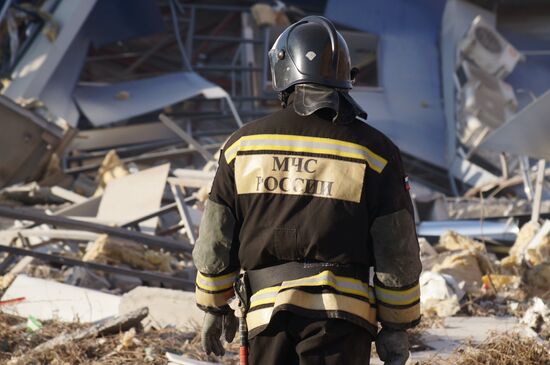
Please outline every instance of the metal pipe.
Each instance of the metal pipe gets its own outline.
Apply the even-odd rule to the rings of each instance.
[[[128,230],[123,228],[115,227],[89,222],[77,220],[59,216],[54,216],[48,215],[39,210],[26,208],[25,209],[0,206],[0,216],[16,219],[43,223],[61,227],[84,230],[94,232],[107,234],[116,237],[127,239],[157,249],[163,249],[174,252],[183,252],[190,253],[193,247],[186,241],[179,241],[163,237],[159,237]]]
[[[177,285],[187,290],[194,290],[195,285],[194,282],[189,280],[171,276],[164,274],[144,271],[125,268],[91,262],[87,262],[75,259],[20,248],[0,245],[0,251],[7,252],[14,255],[34,257],[44,261],[69,266],[78,266],[93,270],[97,270],[133,277],[137,277],[145,280],[158,281],[169,284]]]
[[[124,163],[135,162],[153,160],[161,158],[169,158],[181,155],[197,152],[194,148],[183,148],[179,149],[173,149],[165,151],[154,152],[148,153],[134,157],[124,158],[120,160]],[[100,164],[93,164],[62,170],[66,174],[74,174],[84,172],[97,170],[100,166]],[[219,143],[206,145],[204,147],[208,149],[219,149],[221,145]]]

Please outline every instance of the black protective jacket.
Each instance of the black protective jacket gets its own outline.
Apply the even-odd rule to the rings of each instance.
[[[295,113],[291,107],[248,124],[232,134],[223,149],[194,252],[194,259],[199,272],[197,279],[197,303],[201,308],[211,311],[223,311],[227,300],[232,294],[231,284],[239,270],[260,269],[291,261],[349,264],[372,270],[375,274],[368,278],[342,277],[328,270],[317,275],[280,283],[253,293],[247,320],[252,336],[263,329],[278,310],[291,310],[306,316],[344,318],[375,331],[376,319],[388,326],[407,328],[419,321],[419,296],[418,279],[421,269],[411,199],[398,148],[383,134],[359,119],[348,120],[343,124],[337,124],[317,113],[304,117]]]

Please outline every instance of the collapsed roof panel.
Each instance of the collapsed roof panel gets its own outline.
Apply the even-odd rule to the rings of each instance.
[[[516,155],[523,156],[528,156],[534,158],[550,160],[550,145],[547,140],[550,135],[550,125],[549,121],[550,109],[550,90],[517,114],[505,124],[495,131],[482,143],[481,147],[500,152],[505,152]]]
[[[202,93],[207,97],[213,96],[219,98],[227,95],[225,91],[218,86],[209,82],[194,72],[181,72],[168,74],[152,78],[109,84],[100,84],[84,83],[79,85],[75,88],[74,97],[83,114],[87,117],[94,126],[99,126],[132,118],[196,96]]]

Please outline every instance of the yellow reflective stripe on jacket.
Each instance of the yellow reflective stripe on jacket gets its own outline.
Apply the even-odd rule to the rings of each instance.
[[[419,301],[420,299],[420,288],[418,284],[410,288],[403,290],[384,287],[379,286],[375,284],[375,292],[377,301],[396,306],[401,305],[409,305]]]
[[[231,273],[219,276],[209,275],[208,276],[199,272],[196,278],[196,283],[197,287],[205,291],[211,292],[222,291],[232,288],[238,273],[236,272]]]
[[[195,292],[195,296],[196,304],[202,307],[215,308],[220,308],[226,305],[228,300],[235,294],[233,288],[228,289],[224,291],[213,293],[206,292],[198,288]]]
[[[262,289],[255,293],[251,298],[251,307],[267,304],[274,303],[279,292],[291,288],[319,286],[328,286],[342,293],[360,296],[374,304],[374,294],[371,288],[365,283],[357,279],[340,276],[337,276],[330,271],[326,270],[316,275],[294,280],[283,282],[281,285]]]
[[[224,153],[227,163],[230,163],[236,156],[239,151],[256,151],[260,150],[273,151],[281,151],[304,152],[320,154],[325,154],[358,159],[366,161],[370,168],[379,173],[381,173],[388,161],[362,145],[349,142],[327,138],[292,135],[274,134],[259,134],[255,135],[243,136],[226,149]]]
[[[377,302],[377,309],[378,319],[382,322],[389,322],[395,324],[410,324],[420,319],[420,304],[419,302],[412,306],[406,307],[389,307],[385,305],[381,302]]]
[[[233,285],[238,273],[237,272],[221,275],[208,275],[198,272],[196,280],[196,284],[195,299],[198,306],[212,308],[219,308],[224,306],[227,304],[227,300],[234,295]]]
[[[291,289],[278,293],[272,306],[250,310],[247,314],[247,325],[250,332],[257,328],[268,324],[274,312],[284,306],[288,305],[308,310],[319,311],[338,311],[345,312],[360,318],[375,326],[376,326],[376,308],[369,303],[363,300],[348,296],[334,293],[311,293],[303,291],[299,289]]]

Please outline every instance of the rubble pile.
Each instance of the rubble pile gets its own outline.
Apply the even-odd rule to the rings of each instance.
[[[126,331],[91,335],[69,341],[44,351],[38,351],[34,350],[37,346],[57,338],[62,334],[69,335],[88,329],[90,325],[74,323],[63,323],[55,321],[46,321],[42,323],[40,329],[32,331],[28,327],[24,318],[0,313],[0,363],[13,365],[45,363],[54,365],[69,364],[131,364],[167,364],[165,353],[184,353],[188,359],[194,359],[202,361],[217,361],[214,357],[204,355],[200,347],[200,339],[195,330],[182,331],[172,328],[143,330],[140,326],[132,327]],[[226,353],[224,360],[226,364],[238,364],[238,350],[235,344]]]
[[[14,364],[206,364],[194,361],[237,364],[237,341],[229,345],[225,358],[206,357],[200,350],[197,329],[203,314],[194,304],[195,272],[191,253],[224,142],[240,125],[279,109],[280,103],[270,85],[267,51],[283,28],[308,14],[292,5],[238,2],[145,1],[130,9],[127,1],[37,0],[32,4],[7,1],[0,12],[2,50],[0,100],[0,363]],[[499,66],[495,62],[480,63],[476,28],[499,34],[478,15],[467,21],[453,13],[459,8],[475,9],[473,2],[452,1],[453,17],[462,25],[443,27],[457,33],[449,57],[434,50],[407,52],[407,58],[430,53],[446,62],[453,59],[451,73],[457,72],[456,99],[444,109],[456,110],[456,151],[451,151],[450,162],[440,158],[446,149],[407,148],[446,141],[435,130],[453,130],[441,114],[441,128],[415,122],[433,119],[444,95],[420,101],[421,110],[434,114],[398,119],[403,98],[390,95],[365,99],[375,128],[390,126],[388,135],[415,138],[394,141],[403,148],[405,168],[411,175],[411,189],[423,268],[420,280],[423,318],[420,326],[411,332],[412,361],[421,364],[543,364],[549,362],[550,320],[550,219],[550,198],[544,154],[518,151],[507,146],[527,138],[509,138],[503,151],[480,146],[487,134],[520,119],[523,132],[545,130],[531,125],[549,113],[542,109],[550,94],[533,95],[533,100],[518,106],[514,92],[500,107],[504,73],[510,73],[522,56],[514,54],[514,64],[490,73],[477,68]],[[399,66],[398,76],[405,69],[402,65],[377,61],[399,58],[384,52],[406,48],[381,44],[401,39],[361,32],[348,24],[341,31],[361,69],[355,86],[375,88],[377,94],[386,92],[378,82],[378,70]],[[438,31],[445,46],[451,33]],[[446,89],[449,85],[431,80],[429,84]],[[322,13],[322,9],[310,2],[311,11]],[[423,88],[415,79],[410,91]],[[433,65],[420,59],[410,65]],[[390,131],[392,125],[413,130]],[[396,122],[387,123],[387,109]],[[434,42],[409,42],[417,47]],[[399,90],[407,81],[399,76]],[[446,63],[434,69],[446,71]]]
[[[425,316],[435,316],[446,317],[459,313],[471,315],[522,315],[534,302],[540,308],[538,312],[545,313],[543,309],[550,299],[550,283],[547,268],[550,262],[550,256],[537,255],[540,261],[529,262],[529,253],[540,252],[548,249],[548,235],[542,228],[535,230],[532,223],[527,223],[521,228],[516,243],[511,247],[509,255],[500,259],[493,253],[489,252],[483,243],[450,231],[441,236],[438,244],[433,247],[421,239],[421,258],[424,270],[420,278],[422,307]]]

